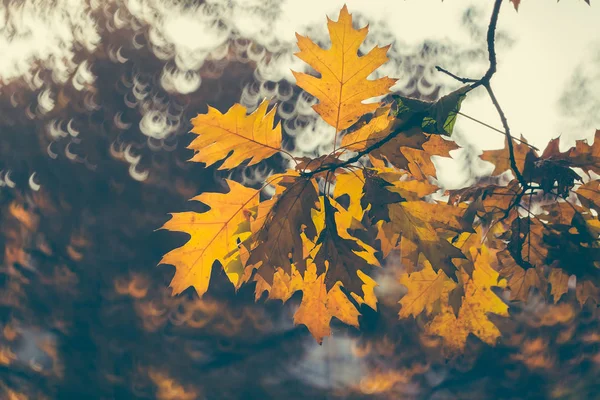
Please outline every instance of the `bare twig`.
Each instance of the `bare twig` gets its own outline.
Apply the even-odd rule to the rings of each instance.
[[[474,83],[478,81],[477,79],[466,78],[460,77],[439,66],[435,66],[436,70],[443,73],[448,75],[454,79],[460,82],[465,84],[470,83]]]
[[[424,113],[414,113],[412,116],[388,135],[379,141],[374,143],[363,150],[358,152],[356,155],[343,162],[327,164],[322,165],[308,173],[301,171],[301,175],[311,177],[321,172],[334,170],[345,167],[358,161],[361,157],[382,146],[397,136],[402,132],[411,127],[416,123],[422,120]]]
[[[475,118],[463,113],[459,111],[457,114],[461,115],[490,129],[503,135],[505,135],[505,132],[490,125]],[[530,144],[525,141],[514,136],[511,136],[513,140],[517,141],[525,145],[534,150],[539,151],[540,151],[537,147]]]
[[[488,69],[484,75],[478,80],[474,80],[467,78],[461,78],[447,71],[440,67],[435,67],[440,71],[445,73],[463,83],[474,82],[469,86],[473,89],[480,86],[484,86],[497,111],[502,123],[504,129],[504,133],[507,139],[511,169],[520,184],[525,188],[529,187],[516,163],[514,152],[513,138],[511,134],[507,119],[491,87],[490,81],[497,69],[497,62],[495,48],[495,34],[502,0],[495,0],[493,9],[487,33],[487,43],[489,64]]]
[[[514,152],[514,147],[510,130],[506,117],[493,91],[489,82],[486,82],[484,85],[498,113],[505,131],[507,139],[509,153],[510,163],[511,168],[516,177],[523,187],[527,187],[529,186],[525,180],[516,163]]]

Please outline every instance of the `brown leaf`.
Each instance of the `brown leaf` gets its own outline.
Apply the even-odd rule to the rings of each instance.
[[[576,288],[576,297],[582,307],[589,299],[598,304],[600,303],[600,289],[592,282],[588,280],[584,280],[582,281],[577,281]]]
[[[338,222],[335,217],[335,213],[344,212],[339,208],[335,208],[328,197],[324,197],[324,226],[316,242],[317,247],[314,259],[318,273],[326,272],[325,284],[328,291],[339,281],[348,291],[361,294],[363,282],[358,275],[358,271],[369,271],[374,265],[378,265],[374,256],[374,249],[356,239],[349,236],[342,225],[338,227]]]
[[[511,267],[505,267],[500,271],[500,275],[508,279],[507,285],[510,290],[510,300],[526,302],[528,299],[529,294],[532,288],[537,288],[543,295],[544,293],[545,285],[541,282],[545,282],[537,268],[524,269],[516,264]]]
[[[262,221],[261,227],[255,235],[255,239],[252,245],[248,265],[258,269],[258,273],[271,285],[273,281],[273,277],[278,267],[282,268],[287,275],[291,273],[292,259],[300,273],[304,273],[306,266],[301,235],[302,231],[309,237],[315,237],[317,232],[310,217],[311,211],[316,205],[318,198],[317,183],[311,179],[291,174],[281,178],[278,184],[282,189],[280,194],[272,201],[266,215],[257,214]]]
[[[554,303],[557,303],[564,294],[568,292],[568,287],[569,275],[567,274],[559,268],[552,268],[549,275],[548,282],[551,286],[551,293],[553,297]]]

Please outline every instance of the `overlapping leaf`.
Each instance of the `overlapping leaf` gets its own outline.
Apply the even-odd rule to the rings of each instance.
[[[502,316],[508,316],[508,307],[491,289],[495,287],[502,287],[506,285],[505,281],[499,279],[499,275],[490,265],[490,256],[487,247],[483,246],[479,249],[472,248],[471,251],[474,262],[474,270],[471,277],[462,271],[461,277],[464,287],[464,294],[457,317],[447,299],[443,299],[442,311],[427,325],[427,332],[442,337],[447,347],[453,351],[462,350],[465,346],[469,334],[473,334],[486,343],[493,345],[501,334],[499,330],[488,317],[489,312]]]
[[[283,177],[277,184],[281,189],[281,193],[269,201],[266,206],[259,208],[257,219],[261,221],[252,246],[248,264],[258,269],[258,273],[270,284],[277,268],[282,268],[286,274],[290,274],[293,261],[299,273],[304,273],[306,265],[301,234],[303,232],[310,238],[316,237],[317,231],[310,217],[312,209],[317,206],[318,194],[316,182],[312,179],[298,176],[289,175]]]
[[[187,244],[166,254],[161,262],[177,267],[171,286],[175,295],[191,286],[202,296],[207,290],[213,265],[220,264],[235,288],[246,282],[256,281],[255,298],[260,299],[266,290],[269,299],[289,300],[295,292],[302,291],[302,300],[293,320],[306,326],[318,342],[331,333],[330,322],[333,317],[357,327],[360,304],[376,308],[375,281],[370,275],[383,258],[398,250],[404,273],[399,280],[409,291],[401,300],[399,316],[425,318],[427,332],[441,337],[448,348],[461,351],[472,333],[491,346],[501,334],[489,317],[489,313],[508,316],[508,307],[493,291],[494,286],[510,291],[510,301],[527,301],[532,290],[563,302],[573,275],[576,279],[575,296],[580,303],[600,302],[600,232],[600,189],[596,174],[600,173],[600,130],[591,145],[579,140],[574,148],[561,153],[559,138],[552,141],[541,155],[523,141],[513,141],[515,159],[511,161],[508,149],[485,151],[481,158],[494,164],[494,176],[511,169],[516,178],[504,186],[498,177],[486,178],[474,186],[450,192],[447,204],[434,200],[442,192],[433,184],[436,172],[432,156],[448,157],[459,146],[441,136],[451,136],[462,101],[472,87],[465,86],[432,103],[393,94],[393,104],[363,103],[367,99],[386,94],[395,80],[388,78],[370,80],[366,77],[386,61],[387,47],[377,47],[361,57],[357,52],[367,34],[367,28],[353,29],[351,16],[344,5],[337,22],[328,21],[332,47],[326,51],[304,36],[298,35],[299,57],[313,67],[321,77],[294,72],[299,86],[318,98],[317,113],[338,131],[346,130],[341,148],[316,158],[296,158],[296,170],[271,176],[266,183],[275,186],[274,197],[260,202],[260,191],[227,180],[228,193],[206,193],[194,198],[210,207],[205,213],[176,213],[162,228],[190,234]],[[189,147],[197,152],[192,159],[209,166],[222,161],[221,169],[232,169],[245,162],[252,166],[281,151],[281,126],[274,126],[275,113],[264,100],[250,116],[239,103],[223,114],[213,108],[192,120],[196,137]],[[371,164],[365,167],[359,157],[367,155]],[[348,151],[358,153],[348,160]]]

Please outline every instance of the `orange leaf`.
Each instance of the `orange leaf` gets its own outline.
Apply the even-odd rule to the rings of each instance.
[[[389,47],[376,47],[362,57],[358,57],[358,49],[366,37],[368,30],[368,26],[357,30],[352,27],[352,18],[345,5],[340,12],[338,21],[334,22],[328,19],[328,28],[332,46],[327,50],[322,49],[308,38],[297,34],[299,52],[295,54],[321,74],[320,78],[303,73],[293,72],[298,86],[319,99],[319,103],[312,107],[324,120],[338,131],[348,128],[364,115],[374,111],[380,103],[365,104],[361,102],[370,98],[387,94],[396,80],[387,77],[374,80],[366,80],[369,75],[388,60],[386,54]]]
[[[358,327],[358,317],[360,314],[356,308],[348,299],[340,289],[339,284],[335,284],[328,292],[324,282],[325,274],[317,275],[315,264],[309,264],[305,274],[303,288],[303,296],[301,304],[294,316],[294,324],[305,324],[318,343],[322,343],[323,337],[331,335],[330,324],[331,318],[335,317],[347,324]]]
[[[505,147],[502,149],[484,151],[480,157],[482,160],[491,162],[495,167],[491,175],[498,175],[510,169],[511,169],[510,162],[509,152],[507,144],[509,142],[505,141]],[[519,171],[523,171],[526,156],[529,151],[532,151],[530,147],[523,143],[513,140],[513,146],[516,164]],[[522,135],[520,140],[526,141]]]

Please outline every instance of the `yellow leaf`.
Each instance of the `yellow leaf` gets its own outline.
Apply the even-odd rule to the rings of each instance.
[[[364,115],[374,111],[380,103],[365,104],[361,102],[370,98],[387,94],[396,80],[387,77],[374,80],[366,80],[369,75],[388,60],[386,54],[389,47],[376,47],[362,57],[358,57],[358,49],[366,37],[368,30],[368,26],[357,30],[352,27],[352,18],[345,5],[340,12],[338,21],[334,22],[328,19],[328,28],[332,46],[327,50],[322,49],[308,38],[297,34],[299,52],[295,54],[321,74],[320,78],[297,72],[293,72],[299,87],[316,97],[320,102],[312,107],[324,120],[338,131],[348,128]]]
[[[190,161],[202,162],[209,166],[220,160],[226,159],[219,169],[230,169],[236,167],[246,160],[250,159],[249,165],[253,165],[275,154],[280,151],[282,138],[281,128],[279,124],[274,128],[275,107],[267,113],[268,100],[264,100],[252,114],[246,116],[246,108],[239,104],[232,106],[226,114],[222,114],[217,110],[209,106],[208,113],[203,115],[199,115],[191,120],[193,127],[191,131],[199,136],[187,147],[197,152]]]
[[[288,275],[280,268],[275,272],[273,279],[273,284],[269,285],[260,275],[256,275],[255,279],[257,283],[255,290],[255,297],[257,301],[265,290],[269,293],[268,298],[281,300],[285,302],[297,291],[303,289],[303,279],[296,269],[292,267],[292,276]]]
[[[309,264],[304,277],[303,292],[303,296],[301,304],[294,316],[294,320],[295,324],[305,324],[318,343],[322,343],[323,337],[331,335],[330,324],[331,318],[335,317],[347,324],[358,327],[358,317],[360,314],[353,304],[349,301],[340,289],[338,283],[328,291],[327,290],[324,282],[325,274],[317,275],[315,264]]]
[[[493,345],[501,334],[497,327],[489,319],[487,314],[492,313],[502,316],[508,316],[508,306],[490,290],[493,286],[506,287],[506,280],[498,281],[499,275],[490,265],[490,256],[487,248],[483,245],[479,248],[470,248],[474,262],[474,270],[471,278],[461,270],[462,280],[464,284],[464,295],[457,319],[448,301],[448,296],[444,296],[442,310],[427,326],[428,332],[442,337],[446,346],[454,351],[464,349],[468,335],[472,333],[488,344]]]
[[[342,148],[355,151],[360,151],[365,149],[372,144],[386,136],[390,133],[389,127],[393,117],[389,115],[390,107],[385,107],[367,123],[356,130],[343,136],[341,144]]]
[[[364,213],[364,211],[361,205],[361,199],[363,196],[363,187],[365,179],[362,169],[356,171],[352,171],[340,174],[336,176],[336,183],[333,194],[334,198],[337,199],[344,195],[348,195],[349,199],[349,205],[347,209],[350,215],[358,221],[361,221]]]
[[[226,180],[230,189],[228,193],[204,193],[191,199],[207,204],[211,209],[205,213],[185,212],[172,214],[172,218],[163,225],[162,229],[184,232],[191,236],[188,242],[181,247],[173,250],[163,257],[159,264],[170,264],[176,266],[176,272],[170,285],[175,296],[192,285],[201,297],[207,290],[214,262],[218,261],[223,265],[228,265],[231,260],[239,256],[239,251],[237,240],[243,241],[250,236],[249,215],[252,208],[258,206],[259,198],[259,190],[248,188],[234,181]],[[240,277],[240,270],[233,269],[227,272],[228,277],[237,287]]]
[[[434,303],[442,298],[443,296],[456,287],[455,282],[448,278],[442,270],[434,271],[430,263],[426,261],[423,270],[409,274],[402,274],[400,278],[400,283],[408,288],[408,293],[399,301],[402,306],[398,317],[405,318],[412,314],[415,317],[425,310],[430,314],[433,310]]]
[[[377,299],[374,290],[378,285],[375,280],[370,277],[362,272],[363,271],[358,271],[357,274],[362,281],[364,282],[362,288],[364,294],[362,297],[355,293],[351,293],[351,296],[356,300],[358,304],[365,304],[372,308],[373,310],[377,310]]]
[[[376,239],[380,240],[380,248],[382,252],[384,258],[388,256],[391,252],[393,250],[397,248],[400,237],[400,233],[394,230],[393,224],[386,223],[383,221],[378,221],[376,225],[377,231],[377,235]]]

